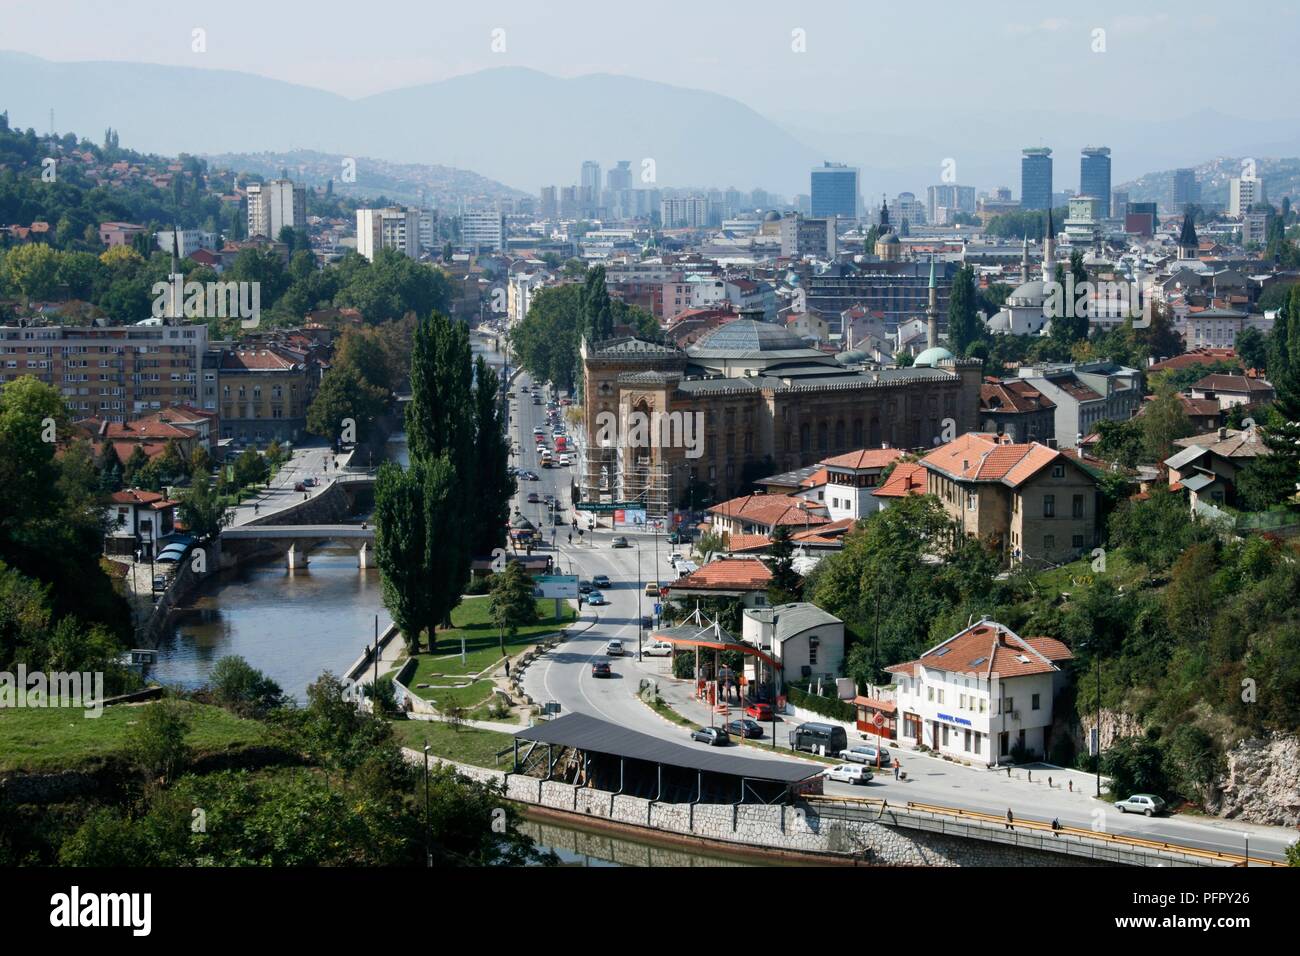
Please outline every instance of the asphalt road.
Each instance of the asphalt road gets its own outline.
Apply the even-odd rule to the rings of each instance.
[[[660,681],[661,692],[680,713],[708,724],[709,709],[690,698],[688,686],[671,680],[667,658],[636,659],[639,616],[652,614],[654,599],[643,596],[641,582],[654,579],[663,584],[676,576],[666,560],[675,547],[652,535],[622,533],[633,547],[613,549],[613,530],[587,531],[568,545],[569,526],[557,528],[556,548],[540,552],[554,554],[560,571],[588,579],[603,572],[614,586],[602,590],[610,605],[584,609],[584,620],[595,620],[589,628],[570,638],[526,672],[524,686],[535,700],[560,702],[562,710],[586,713],[632,729],[693,746],[685,729],[658,716],[635,695],[642,678]],[[1061,824],[1233,853],[1243,853],[1248,832],[1251,856],[1279,860],[1298,834],[1292,830],[1186,815],[1150,818],[1120,813],[1107,801],[1095,799],[1091,776],[1045,768],[1033,770],[1031,783],[1024,769],[1015,769],[1010,779],[1004,771],[966,767],[908,749],[889,746],[907,772],[907,780],[895,780],[891,772],[882,770],[865,787],[827,781],[827,794],[877,797],[893,801],[927,803],[1003,815],[1011,808],[1016,818],[1048,821],[1057,817]],[[566,519],[572,519],[569,468],[541,469],[531,430],[536,424],[545,427],[545,405],[535,406],[518,388],[530,381],[520,375],[512,405],[512,437],[522,454],[511,463],[539,474],[540,481],[520,481],[515,506],[535,524],[550,531],[544,518],[547,505],[526,503],[527,493],[554,494]],[[631,655],[611,660],[611,678],[591,676],[592,659],[605,658],[605,646],[610,639],[620,639]],[[745,756],[791,759],[788,749],[745,746]],[[791,724],[777,721],[777,745],[785,743]],[[860,741],[850,734],[850,746]]]

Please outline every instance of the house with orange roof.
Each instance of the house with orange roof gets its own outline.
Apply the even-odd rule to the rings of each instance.
[[[180,502],[168,499],[160,493],[137,489],[124,489],[110,495],[107,510],[109,530],[111,535],[135,537],[136,544],[146,558],[157,553],[160,540],[175,531],[175,512]]]
[[[882,500],[873,496],[873,491],[881,485],[883,472],[905,454],[900,449],[874,448],[855,451],[825,459],[821,463],[826,473],[825,501],[828,515],[833,522],[848,519],[854,521],[867,517],[879,509]]]
[[[990,766],[1046,757],[1050,750],[1054,698],[1072,678],[1068,663],[1074,657],[1067,646],[1052,637],[1021,637],[1005,626],[985,618],[926,651],[918,659],[886,667],[896,680],[895,702],[900,719],[900,743],[926,747],[963,762]]]
[[[969,432],[931,452],[920,461],[927,473],[927,493],[936,495],[961,532],[988,544],[1013,565],[1026,561],[1039,566],[1055,565],[1075,560],[1095,546],[1098,532],[1098,488],[1096,479],[1077,459],[1063,454],[1060,450],[1035,442],[1020,445],[996,434]]]
[[[772,579],[772,572],[764,562],[755,557],[728,557],[714,560],[668,585],[669,599],[688,605],[693,598],[733,598],[741,600],[745,607],[761,607],[767,605],[767,591]]]
[[[831,522],[824,508],[799,496],[754,494],[727,500],[708,509],[716,529],[730,535],[757,534],[771,535],[778,526],[788,526],[792,532]]]
[[[890,474],[886,481],[872,492],[873,497],[878,498],[878,510],[883,510],[896,500],[909,496],[927,493],[928,479],[925,467],[919,462],[900,462]]]

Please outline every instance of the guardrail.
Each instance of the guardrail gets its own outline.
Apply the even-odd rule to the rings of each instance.
[[[1076,827],[1062,826],[1056,829],[1048,822],[1017,818],[1012,822],[1015,828],[1052,834],[1058,837],[1066,836],[1116,847],[1126,847],[1177,854],[1196,859],[1233,866],[1245,866],[1248,862],[1244,855],[1204,849],[1165,841],[1148,840],[1143,838],[1095,831]],[[909,801],[897,806],[911,812],[925,813],[954,820],[1005,827],[1007,822],[1004,816],[977,811]],[[813,803],[842,803],[876,809],[878,817],[890,808],[888,801],[877,798],[820,795],[810,794],[804,798]],[[1285,863],[1251,856],[1249,863],[1253,866],[1286,867]]]

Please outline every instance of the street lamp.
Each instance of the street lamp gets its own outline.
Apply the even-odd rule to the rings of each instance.
[[[644,586],[641,580],[640,545],[638,541],[635,547],[637,558],[638,592],[637,600],[638,606],[637,618],[638,628],[638,644],[637,659],[639,663],[642,661],[642,626],[643,622],[642,617],[642,598]]]

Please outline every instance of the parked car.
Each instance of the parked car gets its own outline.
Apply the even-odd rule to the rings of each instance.
[[[667,537],[668,544],[681,544],[688,543],[693,540],[691,535],[688,531],[682,530],[676,530],[669,533]]]
[[[613,639],[607,643],[605,650],[606,656],[623,656],[624,650],[621,640]]]
[[[792,749],[812,752],[835,753],[847,748],[847,733],[842,726],[818,722],[807,722],[798,726],[791,734],[790,740]]]
[[[529,470],[519,472],[519,477],[527,481],[536,481],[540,480],[540,476],[536,472]]]
[[[838,755],[840,759],[858,763],[875,765],[879,756],[879,767],[886,768],[891,766],[890,752],[885,748],[880,748],[878,754],[876,745],[861,745],[849,749],[841,750]]]
[[[764,732],[760,724],[750,718],[740,718],[728,722],[724,727],[728,732],[747,739],[763,737]]]
[[[601,660],[597,660],[592,662],[592,677],[608,677],[612,676],[611,664],[607,661]]]
[[[610,603],[599,590],[593,590],[588,594],[587,603],[592,606],[604,606]]]
[[[855,784],[867,784],[872,778],[873,774],[868,767],[858,764],[842,764],[827,769],[821,773],[826,779]]]
[[[766,702],[751,702],[745,708],[745,716],[758,720],[771,721],[773,717],[773,712],[771,704]]]
[[[644,647],[642,652],[644,656],[670,656],[673,651],[673,645],[666,641],[657,641],[649,644]]]
[[[714,746],[722,746],[726,745],[730,742],[729,737],[725,729],[719,728],[712,728],[700,727],[693,731],[690,736],[692,740],[702,742]]]
[[[618,536],[612,539],[611,544],[611,548],[627,548],[630,546],[626,537],[622,536]]]
[[[660,588],[657,581],[649,581],[645,587],[645,596],[658,596]]]
[[[592,582],[593,586],[599,588],[607,588],[611,587],[611,583],[609,577],[604,574],[594,575]]]
[[[1166,802],[1158,796],[1150,794],[1135,794],[1123,800],[1117,801],[1115,805],[1121,813],[1134,812],[1142,813],[1148,817],[1166,812],[1167,806]]]

